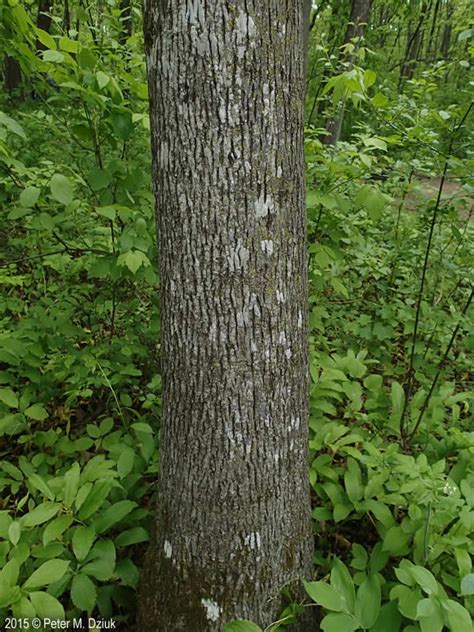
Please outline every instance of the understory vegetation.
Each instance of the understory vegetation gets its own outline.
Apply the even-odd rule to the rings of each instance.
[[[420,62],[399,88],[397,67],[384,73],[392,33],[382,22],[346,46],[350,60],[332,49],[333,21],[341,16],[320,10],[310,37],[306,138],[310,320],[310,460],[315,544],[314,581],[306,583],[306,601],[296,600],[291,586],[283,589],[289,605],[268,632],[286,629],[305,607],[320,606],[324,632],[367,630],[374,632],[471,632],[474,607],[474,477],[472,292],[474,163],[471,65],[473,30],[458,2],[448,59]],[[148,101],[139,9],[133,9],[134,29],[124,36],[120,10],[111,1],[102,12],[74,8],[82,29],[66,28],[58,10],[48,30],[37,27],[32,3],[0,2],[0,56],[18,59],[22,81],[0,97],[0,619],[88,615],[116,619],[128,630],[133,626],[139,571],[150,535],[159,457],[160,374],[159,347],[159,291],[150,167]],[[325,144],[326,120],[343,115],[341,136],[335,144]],[[254,623],[242,622],[226,625],[227,632],[260,631]],[[411,14],[401,14],[399,31]]]

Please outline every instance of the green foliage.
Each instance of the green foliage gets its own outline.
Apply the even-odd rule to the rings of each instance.
[[[29,619],[33,617],[71,618],[85,612],[125,621],[131,617],[144,547],[150,536],[150,483],[157,471],[155,420],[159,409],[160,385],[156,359],[157,303],[151,191],[148,162],[147,90],[139,39],[120,49],[113,35],[115,17],[108,22],[109,44],[95,42],[89,33],[64,35],[56,29],[49,33],[36,29],[22,6],[1,7],[8,19],[2,26],[16,31],[10,38],[11,52],[20,56],[22,68],[38,98],[27,98],[10,114],[9,103],[1,103],[0,126],[0,203],[4,209],[0,221],[3,248],[0,275],[0,472],[0,623],[8,615]],[[36,51],[33,31],[46,50]],[[25,29],[16,28],[23,17]],[[58,88],[44,81],[46,75]]]

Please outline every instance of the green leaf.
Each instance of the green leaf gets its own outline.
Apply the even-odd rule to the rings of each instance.
[[[89,184],[91,188],[94,192],[101,190],[107,187],[111,183],[111,178],[109,174],[105,171],[97,167],[93,167],[89,172],[87,177]]]
[[[451,632],[472,632],[473,628],[472,621],[468,611],[460,604],[453,600],[448,599],[441,602],[443,608],[446,612]]]
[[[115,563],[112,565],[109,560],[105,559],[97,559],[88,563],[81,568],[82,572],[97,579],[101,581],[108,581],[112,576],[114,572]]]
[[[43,533],[43,545],[46,546],[51,542],[59,538],[69,527],[72,524],[73,518],[71,515],[63,515],[58,517],[48,524],[45,529]]]
[[[11,586],[0,592],[0,609],[6,608],[11,605],[12,605],[21,598],[21,591],[19,586]]]
[[[323,618],[320,628],[325,632],[353,632],[359,629],[359,623],[354,617],[349,614],[339,613],[331,613]]]
[[[110,81],[110,76],[105,73],[104,72],[100,70],[96,72],[96,78],[98,85],[101,90],[105,87],[107,86]]]
[[[455,555],[457,564],[459,571],[459,575],[462,577],[470,573],[472,569],[472,560],[470,554],[465,549],[457,547],[455,550]]]
[[[107,531],[115,524],[121,520],[133,510],[137,506],[136,502],[128,500],[122,500],[112,505],[102,512],[94,522],[94,526],[97,533],[101,534]]]
[[[51,179],[50,184],[50,188],[52,197],[56,200],[62,204],[66,206],[73,200],[74,196],[74,189],[70,179],[65,176],[61,174],[54,174]]]
[[[115,540],[117,547],[123,547],[140,543],[149,540],[149,533],[142,527],[136,527],[123,532],[118,535]]]
[[[34,527],[47,521],[56,515],[61,507],[60,503],[46,502],[39,505],[20,519],[21,523],[24,527]]]
[[[472,573],[469,574],[462,578],[461,583],[461,595],[467,596],[470,595],[474,595],[474,574]]]
[[[41,492],[45,496],[50,500],[54,500],[55,496],[53,492],[47,483],[38,475],[38,474],[34,473],[28,476],[28,482]]]
[[[439,586],[435,578],[431,572],[427,569],[419,566],[412,566],[409,571],[416,582],[422,589],[425,592],[430,595],[432,594],[434,595],[438,594]]]
[[[262,632],[262,628],[250,621],[246,620],[237,620],[226,624],[223,628],[221,632]]]
[[[67,571],[70,563],[68,561],[57,559],[59,560],[49,560],[45,562],[36,570],[33,573],[26,581],[23,586],[24,589],[29,590],[45,586],[55,582],[62,578]]]
[[[96,207],[96,212],[100,215],[110,220],[110,221],[114,221],[116,217],[116,211],[115,207],[111,206],[104,206],[102,207]]]
[[[84,611],[90,614],[96,604],[97,598],[97,594],[95,585],[88,576],[81,573],[73,577],[71,588],[71,598],[74,604],[80,611]]]
[[[21,125],[16,121],[4,113],[0,111],[0,124],[7,128],[9,131],[19,136],[24,139],[26,139],[25,133]]]
[[[7,461],[2,461],[4,462],[0,462],[0,466],[9,476],[17,481],[23,481],[23,474],[20,469],[11,463]]]
[[[334,290],[338,293],[348,298],[349,296],[347,289],[339,278],[335,277],[332,277],[330,282]]]
[[[351,563],[351,567],[361,571],[365,570],[367,568],[368,560],[368,555],[366,549],[361,545],[355,542],[352,546],[353,559]]]
[[[115,136],[122,140],[127,140],[131,135],[133,131],[133,121],[131,112],[116,112],[111,115],[111,120],[112,126]]]
[[[310,582],[305,581],[304,586],[307,593],[312,600],[326,609],[339,612],[345,609],[345,604],[342,597],[334,587],[322,581]]]
[[[8,536],[11,543],[15,546],[17,545],[20,539],[21,535],[21,526],[19,522],[17,521],[13,521],[10,525],[8,529]]]
[[[398,609],[404,617],[414,620],[416,617],[417,605],[421,598],[421,590],[417,587],[414,589],[398,584],[390,591],[390,596],[391,600],[398,599]]]
[[[463,41],[472,37],[474,33],[474,29],[470,28],[472,29],[467,29],[460,32],[458,37],[458,41]]]
[[[131,425],[132,430],[133,429],[137,432],[142,432],[150,434],[153,434],[153,430],[151,426],[149,424],[141,422],[138,422]]]
[[[86,520],[100,508],[109,494],[111,489],[112,483],[108,480],[101,480],[96,482],[88,494],[79,511],[79,519],[82,521]]]
[[[59,43],[59,47],[61,50],[75,54],[77,54],[79,50],[79,42],[71,39],[65,36],[64,36],[60,38]]]
[[[419,621],[422,632],[442,632],[444,625],[444,619],[440,604],[438,599],[433,597],[426,599],[422,599],[418,602],[417,606],[416,619]]]
[[[121,559],[117,564],[114,573],[114,575],[118,576],[125,585],[135,588],[138,584],[139,580],[139,573],[138,569],[134,563],[129,559]]]
[[[331,585],[344,599],[347,605],[348,611],[352,613],[354,611],[355,599],[355,591],[352,578],[348,570],[342,561],[337,558],[334,562],[331,572]]]
[[[33,592],[29,594],[29,598],[34,608],[36,614],[39,618],[44,619],[65,620],[65,615],[64,608],[58,600],[50,594],[43,592]]]
[[[118,266],[126,266],[134,275],[142,265],[145,267],[151,265],[148,258],[142,251],[138,250],[130,250],[118,256],[117,263]]]
[[[46,50],[42,52],[43,59],[44,61],[54,63],[58,63],[60,64],[64,62],[64,56],[61,52],[53,50]]]
[[[373,70],[369,69],[366,69],[364,73],[363,81],[366,88],[370,87],[375,83],[377,75],[376,74]]]
[[[121,453],[117,463],[117,470],[121,478],[126,477],[133,469],[134,464],[135,460],[135,453],[133,449],[126,447]]]
[[[391,601],[383,605],[381,609],[377,620],[375,624],[371,629],[371,632],[399,632],[401,621],[401,616],[398,610],[397,603],[396,601]]]
[[[22,206],[29,208],[33,207],[37,202],[39,198],[41,191],[40,189],[32,186],[28,186],[21,192],[19,200]]]
[[[387,96],[380,92],[378,92],[372,97],[371,102],[374,107],[379,108],[384,108],[388,106],[389,102],[389,100]]]
[[[398,432],[400,428],[400,423],[405,401],[405,393],[403,388],[397,381],[393,381],[391,387],[391,395],[392,411],[389,423],[391,428],[392,428]]]
[[[379,580],[376,574],[370,574],[358,589],[356,603],[356,614],[363,628],[367,629],[372,627],[376,622],[380,612],[381,604],[381,592]]]
[[[362,500],[364,489],[362,482],[361,471],[359,465],[354,459],[349,457],[347,461],[347,468],[344,474],[344,481],[347,494],[352,503]]]
[[[376,137],[367,137],[362,140],[366,146],[370,148],[376,148],[385,151],[387,150],[387,143],[380,138]],[[376,189],[372,189],[372,194],[379,193],[381,192]]]
[[[56,43],[52,36],[49,33],[42,29],[37,27],[36,32],[37,39],[47,48],[52,50],[56,50]]]
[[[39,421],[43,421],[48,417],[48,413],[42,404],[34,404],[26,409],[24,412],[27,417],[34,420]]]
[[[20,570],[20,564],[16,559],[12,559],[7,562],[0,571],[0,594],[9,587],[15,586],[17,584]]]
[[[19,600],[12,604],[12,610],[13,616],[17,619],[26,619],[31,620],[36,616],[36,612],[30,601],[27,597],[23,596]]]
[[[383,550],[393,555],[406,555],[408,551],[409,536],[403,532],[400,526],[393,526],[386,533],[383,540]]]
[[[96,537],[96,533],[93,527],[89,526],[78,526],[74,531],[72,539],[72,543],[73,551],[78,561],[81,562],[85,560]]]
[[[0,401],[1,401],[10,408],[18,408],[19,400],[18,402],[18,397],[11,389],[7,388],[0,388]]]
[[[65,473],[64,478],[64,486],[63,499],[66,506],[71,507],[76,497],[79,485],[80,475],[80,467],[78,463],[74,463],[72,467]]]

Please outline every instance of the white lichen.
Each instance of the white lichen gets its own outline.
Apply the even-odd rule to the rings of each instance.
[[[269,256],[272,255],[274,247],[273,246],[273,241],[271,240],[262,240],[261,243],[261,250]]]
[[[261,218],[266,217],[270,213],[274,213],[274,204],[271,196],[266,196],[262,193],[255,203],[255,210],[257,218]]]
[[[207,620],[214,622],[218,621],[222,611],[222,608],[214,600],[210,599],[204,599],[204,598],[200,600],[202,605],[206,611]]]
[[[285,298],[284,293],[279,290],[277,290],[276,293],[277,303],[285,303]]]
[[[258,532],[254,532],[245,536],[244,541],[245,545],[252,549],[252,550],[261,548],[261,537],[259,533]]]
[[[230,271],[233,272],[239,271],[244,269],[249,259],[250,255],[249,250],[242,245],[241,240],[239,240],[236,246],[231,249],[230,253],[227,257],[228,266]]]
[[[166,559],[171,559],[172,555],[172,546],[170,542],[169,541],[165,541],[164,544],[164,554]]]

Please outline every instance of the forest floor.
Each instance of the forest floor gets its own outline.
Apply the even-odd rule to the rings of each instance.
[[[457,204],[459,211],[459,218],[463,220],[474,219],[474,199],[463,187],[459,181],[449,178],[445,178],[441,199],[445,205],[447,202]],[[436,200],[441,182],[441,177],[432,177],[428,178],[420,177],[419,183],[408,195],[406,199],[408,209],[413,210],[419,206],[423,199]]]

